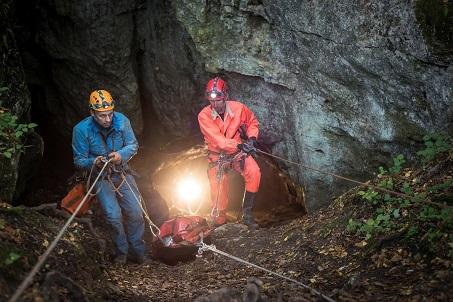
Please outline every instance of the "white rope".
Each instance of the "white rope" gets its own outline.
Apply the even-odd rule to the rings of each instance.
[[[56,237],[44,253],[40,256],[39,260],[32,269],[27,276],[22,282],[13,295],[9,300],[9,302],[15,302],[21,296],[23,292],[28,286],[44,263],[49,255],[55,247],[60,239],[75,217],[86,201],[88,196],[91,192],[107,166],[113,159],[109,159],[104,165],[93,183],[78,206],[74,212],[60,231]]]
[[[196,246],[199,246],[198,254],[201,255],[205,251],[209,250],[213,252],[229,258],[244,264],[258,269],[279,277],[303,287],[304,288],[310,290],[314,294],[320,296],[326,300],[330,302],[336,302],[331,298],[324,295],[318,291],[294,279],[285,276],[281,274],[277,273],[265,268],[249,262],[235,256],[229,254],[216,248],[215,245],[208,245],[202,241]]]
[[[141,194],[139,199],[139,196],[138,198],[131,186],[127,180],[127,179],[123,172],[123,176],[126,183],[133,194],[143,213],[149,224],[149,226],[150,230],[153,235],[161,240],[162,240],[160,236],[160,228],[152,222],[152,221],[149,217],[147,212],[144,208],[142,204],[142,198]],[[154,231],[153,229],[154,227],[157,231],[157,235]],[[137,190],[138,192],[138,187]]]
[[[226,169],[225,165],[233,163],[233,162],[241,160],[241,157],[246,156],[248,156],[243,152],[241,151],[234,155],[233,157],[229,158],[223,153],[220,154],[216,165],[218,170],[216,174],[216,179],[218,188],[214,207],[211,211],[211,215],[213,219],[219,216],[218,202],[220,197],[221,191],[222,183],[225,173],[229,173]],[[215,166],[211,167],[214,168]]]

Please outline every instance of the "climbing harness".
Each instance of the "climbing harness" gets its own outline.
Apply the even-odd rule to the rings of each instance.
[[[105,162],[95,180],[85,195],[81,202],[67,221],[63,227],[55,238],[44,253],[40,256],[38,261],[27,276],[22,282],[17,289],[13,295],[8,302],[15,302],[21,296],[23,292],[28,286],[33,279],[36,274],[42,266],[51,252],[52,252],[56,245],[79,211],[83,206],[97,182],[101,176],[103,172],[112,160],[112,158]]]
[[[202,236],[199,243],[197,243],[198,249],[198,257],[201,257],[205,251],[211,251],[218,254],[226,257],[241,263],[255,268],[266,272],[273,275],[294,283],[308,290],[314,294],[321,297],[327,301],[332,302],[336,302],[333,299],[308,286],[301,282],[270,270],[237,257],[220,250],[216,248],[216,246],[212,244],[210,245],[204,243]]]
[[[219,215],[218,203],[221,192],[221,183],[223,179],[224,175],[231,167],[234,162],[239,161],[243,161],[247,155],[243,152],[239,152],[231,156],[226,155],[225,153],[221,152],[217,161],[215,161],[209,164],[209,169],[217,167],[216,179],[217,183],[217,190],[215,202],[214,206],[211,212],[211,217],[218,217]],[[241,168],[243,165],[241,163]]]
[[[123,196],[119,190],[125,183],[129,189],[132,193],[135,199],[139,205],[143,214],[149,225],[149,229],[154,236],[162,240],[164,240],[160,236],[160,231],[158,226],[153,223],[148,214],[148,210],[146,209],[146,205],[140,193],[139,192],[138,187],[134,185],[134,190],[131,185],[127,180],[126,174],[123,167],[118,167],[112,164],[108,164],[107,173],[106,177],[113,189],[115,193],[122,197]],[[119,185],[115,186],[111,178],[112,173],[118,173],[121,177],[121,181]],[[101,161],[103,162],[107,162],[107,158],[102,158]],[[92,171],[91,171],[88,179],[90,179]],[[137,197],[135,191],[139,193]]]

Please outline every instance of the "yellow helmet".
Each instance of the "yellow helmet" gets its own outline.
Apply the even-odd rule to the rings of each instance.
[[[106,111],[113,110],[114,108],[114,101],[112,97],[108,91],[104,90],[96,90],[91,93],[89,101],[89,105],[90,109],[97,111]]]

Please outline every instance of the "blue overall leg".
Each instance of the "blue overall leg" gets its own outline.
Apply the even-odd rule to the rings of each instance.
[[[126,175],[126,179],[133,191],[131,190],[125,181],[119,190],[124,197],[119,197],[120,201],[120,207],[122,208],[126,226],[127,226],[127,237],[129,245],[133,252],[135,257],[143,257],[145,254],[145,246],[143,238],[144,234],[144,228],[145,226],[143,217],[143,213],[139,203],[140,202],[140,194],[137,190],[137,186],[135,180],[132,175]],[[139,200],[137,201],[136,196]],[[133,193],[133,192],[135,193],[135,197]]]
[[[125,232],[122,221],[121,209],[116,195],[114,191],[112,186],[108,180],[99,180],[95,187],[95,191],[99,192],[96,197],[102,208],[109,228],[109,232],[117,250],[116,253],[117,254],[127,255],[128,251],[128,245]]]

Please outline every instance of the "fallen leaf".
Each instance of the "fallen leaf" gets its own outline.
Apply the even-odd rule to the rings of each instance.
[[[354,244],[354,246],[361,248],[365,247],[367,244],[368,243],[364,240],[358,243]]]
[[[407,296],[412,294],[412,288],[408,287],[409,288],[402,288],[400,292],[401,292],[402,295],[406,295]]]

